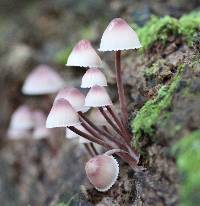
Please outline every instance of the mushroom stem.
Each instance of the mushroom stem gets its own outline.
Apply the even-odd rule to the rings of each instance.
[[[126,137],[127,143],[129,143],[131,141],[132,137],[124,126],[121,122],[117,115],[115,113],[110,106],[106,106],[107,109],[115,121],[118,126],[125,135]]]
[[[73,126],[69,126],[66,128],[68,128],[75,133],[87,139],[100,145],[101,145],[106,148],[110,148],[110,145],[103,141],[93,136],[81,131],[75,127]]]
[[[113,128],[118,134],[123,135],[122,133],[118,128],[112,121],[108,116],[105,111],[104,111],[102,107],[99,107],[99,109],[101,113],[109,124],[113,127]]]
[[[93,143],[89,143],[89,144],[95,155],[98,155],[98,153]]]
[[[103,136],[104,136],[103,139],[105,141],[113,142],[113,143],[117,144],[117,146],[120,145],[122,145],[122,143],[120,139],[116,140],[118,139],[114,138],[106,132],[102,130],[92,123],[82,112],[78,112],[79,116],[94,130],[96,131]],[[84,123],[84,126],[82,122],[82,124],[86,129],[87,130],[90,132],[88,129],[88,127],[86,128]],[[115,147],[116,147],[116,145],[111,145]],[[106,137],[106,141],[105,139],[104,137]],[[95,136],[98,135],[97,133]]]
[[[84,145],[85,149],[91,157],[94,157],[95,155],[94,150],[93,152],[91,148],[86,142]]]
[[[122,120],[125,126],[127,124],[128,120],[128,113],[126,108],[126,104],[123,85],[122,79],[121,62],[121,51],[116,51],[115,54],[115,60],[116,76],[117,86],[119,98],[120,107],[122,116]]]

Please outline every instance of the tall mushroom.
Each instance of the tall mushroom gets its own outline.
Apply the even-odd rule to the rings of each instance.
[[[127,113],[125,97],[124,92],[122,77],[121,62],[121,51],[123,50],[136,49],[141,47],[141,45],[137,35],[135,31],[128,25],[126,21],[121,18],[115,18],[110,22],[108,26],[104,32],[102,37],[101,40],[99,51],[115,51],[115,60],[116,78],[119,98],[121,111],[123,119],[123,122],[126,126],[128,119],[128,113]]]

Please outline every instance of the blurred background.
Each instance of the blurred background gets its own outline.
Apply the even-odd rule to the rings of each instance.
[[[41,64],[46,64],[52,67],[64,80],[67,85],[79,87],[80,83],[80,78],[84,71],[78,69],[68,68],[64,66],[70,51],[75,44],[81,39],[90,39],[96,49],[98,48],[101,36],[108,23],[115,17],[121,17],[127,20],[131,24],[136,24],[141,27],[149,20],[152,15],[161,16],[169,15],[178,18],[184,14],[197,9],[200,5],[199,0],[122,0],[41,0],[0,0],[0,116],[0,205],[5,206],[18,206],[29,205],[34,206],[55,205],[59,202],[67,202],[79,193],[81,185],[85,183],[84,162],[87,157],[84,152],[84,150],[80,150],[79,146],[73,142],[65,139],[65,130],[56,131],[49,138],[36,139],[32,138],[18,139],[12,139],[8,137],[8,130],[12,113],[20,106],[26,104],[31,108],[35,108],[47,114],[50,108],[52,96],[45,95],[29,96],[22,94],[21,89],[24,82],[28,74],[36,67]],[[113,77],[112,56],[103,54],[102,56],[106,62],[106,74],[111,87],[112,98],[116,99],[115,89],[113,89],[115,84]]]

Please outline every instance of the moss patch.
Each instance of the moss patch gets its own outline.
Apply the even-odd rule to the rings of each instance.
[[[145,26],[141,28],[138,28],[137,31],[140,40],[143,47],[142,48],[143,51],[151,47],[154,43],[158,41],[163,43],[164,44],[168,43],[169,36],[179,37],[183,37],[183,38],[189,46],[191,46],[198,29],[199,29],[200,25],[200,12],[193,12],[192,14],[186,15],[182,17],[178,20],[172,17],[166,16],[162,18],[160,18],[153,16],[151,20],[145,24]]]
[[[135,118],[132,122],[132,128],[136,138],[136,146],[138,146],[138,144],[140,137],[144,134],[148,135],[152,135],[154,131],[154,126],[159,119],[161,112],[166,112],[166,109],[170,106],[172,99],[174,93],[176,89],[181,78],[181,75],[183,66],[179,66],[177,73],[169,86],[162,86],[159,91],[157,95],[154,99],[147,101],[137,114]]]
[[[200,130],[198,130],[186,136],[179,141],[173,148],[173,149],[176,153],[178,170],[179,170],[181,177],[180,193],[181,197],[181,206],[198,206],[200,202]]]

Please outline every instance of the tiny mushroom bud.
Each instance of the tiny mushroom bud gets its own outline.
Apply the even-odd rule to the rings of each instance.
[[[40,139],[45,138],[50,136],[50,130],[45,127],[46,118],[45,114],[41,111],[37,111],[33,112],[34,123],[34,127],[33,136],[35,139]]]
[[[85,168],[87,176],[92,185],[99,191],[104,192],[108,190],[113,186],[117,179],[119,172],[119,167],[118,163],[113,156],[108,156],[110,155],[102,154],[104,155],[99,155],[94,157],[87,162]]]
[[[59,100],[55,101],[47,118],[46,122],[46,126],[47,128],[62,127],[73,126],[80,123],[79,120],[78,114],[77,113],[70,103],[65,99],[61,98],[63,99],[57,99]]]
[[[96,52],[91,45],[91,43],[87,40],[80,40],[73,49],[71,53],[68,58],[66,66],[71,66],[88,67],[101,67],[102,63],[102,62],[100,58],[97,54]]]
[[[56,101],[61,98],[63,98],[67,100],[73,107],[76,111],[82,111],[84,112],[89,109],[84,106],[85,102],[85,96],[76,88],[71,87],[71,88],[66,87],[60,91],[56,97],[55,100]]]
[[[116,18],[112,20],[104,32],[102,37],[99,50],[102,51],[116,51],[121,50],[136,49],[141,47],[141,45],[137,35],[135,31],[128,25],[126,21],[121,18]]]
[[[61,89],[64,85],[64,81],[52,68],[47,65],[40,65],[34,69],[29,75],[25,81],[22,90],[23,93],[29,95],[40,95],[54,93]]]
[[[107,83],[105,75],[100,70],[96,68],[92,68],[88,69],[82,78],[81,88],[90,88],[95,85],[103,86],[107,86]]]
[[[16,111],[12,114],[11,119],[10,125],[9,127],[10,129],[23,130],[27,130],[32,129],[34,125],[34,121],[32,116],[32,112],[28,106],[27,105],[23,105],[19,107],[18,107]]]
[[[91,88],[86,96],[85,101],[85,106],[90,107],[102,107],[110,105],[112,105],[112,102],[105,88],[97,85],[96,85]]]

